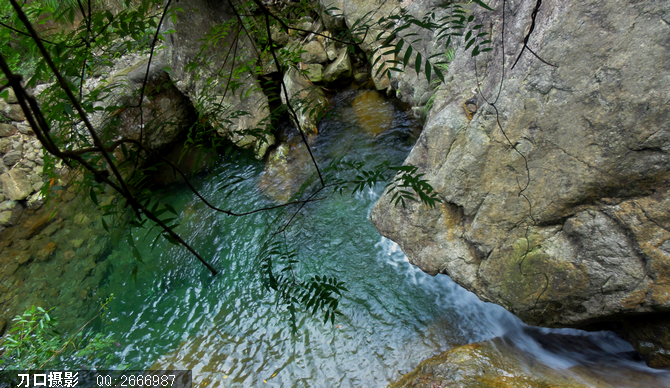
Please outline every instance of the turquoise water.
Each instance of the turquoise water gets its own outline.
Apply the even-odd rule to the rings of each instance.
[[[492,337],[500,331],[493,316],[506,314],[502,308],[481,303],[471,294],[459,288],[445,276],[430,277],[411,266],[396,244],[381,237],[367,218],[383,187],[354,195],[331,195],[326,199],[307,205],[288,230],[288,242],[299,254],[298,276],[305,279],[314,274],[338,277],[347,287],[335,325],[323,324],[321,319],[304,314],[298,315],[298,334],[292,335],[287,312],[275,307],[275,296],[263,289],[255,260],[264,235],[279,212],[266,212],[238,218],[212,212],[184,187],[175,187],[166,199],[181,213],[182,219],[178,232],[221,272],[215,278],[185,250],[162,241],[152,250],[149,245],[153,238],[137,232],[135,243],[143,253],[145,264],[140,264],[137,285],[129,274],[135,262],[128,248],[120,248],[111,255],[116,270],[103,289],[116,295],[110,310],[111,330],[119,344],[117,355],[119,364],[135,368],[157,367],[193,369],[196,380],[219,381],[220,386],[382,386],[415,368],[417,361],[453,346]],[[395,109],[386,131],[380,135],[360,130],[350,104],[357,92],[349,90],[333,101],[335,114],[322,121],[318,142],[313,146],[321,165],[325,165],[333,157],[346,155],[373,165],[387,159],[397,164],[402,163],[415,139],[417,124],[402,111]],[[207,176],[194,180],[197,189],[215,205],[229,209],[246,210],[271,204],[255,186],[263,167],[260,162],[246,161],[244,165],[220,164]],[[220,177],[233,173],[248,179],[239,184],[239,192],[252,194],[226,196],[218,189]]]
[[[160,240],[152,250],[153,235],[138,231],[133,237],[143,256],[136,283],[130,274],[136,263],[126,243],[118,247],[108,258],[114,269],[99,292],[116,294],[110,306],[110,330],[118,344],[113,364],[131,369],[192,369],[196,387],[382,387],[414,369],[420,361],[452,347],[504,335],[507,340],[546,363],[560,369],[590,362],[574,352],[561,355],[545,351],[535,339],[553,332],[586,337],[610,349],[609,355],[633,350],[630,345],[611,335],[541,329],[530,337],[519,320],[499,306],[484,303],[443,275],[432,277],[411,266],[397,245],[379,235],[368,219],[370,209],[378,199],[383,187],[352,195],[331,195],[326,199],[306,205],[287,231],[287,241],[298,253],[297,275],[305,280],[313,275],[335,276],[347,285],[334,326],[308,314],[298,314],[297,334],[292,334],[287,311],[276,307],[275,295],[263,289],[256,258],[269,231],[275,230],[296,210],[263,212],[244,217],[231,217],[210,210],[183,186],[173,186],[164,199],[180,211],[182,221],[177,231],[221,273],[215,277],[184,249]],[[313,149],[321,166],[342,154],[373,165],[385,160],[401,164],[416,139],[417,123],[387,100],[383,108],[391,112],[380,134],[378,122],[374,131],[359,127],[361,107],[351,107],[358,91],[352,90],[341,93],[333,101],[333,114],[322,121]],[[264,165],[253,159],[237,164],[222,162],[207,174],[192,180],[197,189],[216,206],[239,211],[274,205],[256,187]],[[220,189],[222,178],[233,174],[245,178],[230,197]],[[639,361],[631,367],[645,369]],[[365,109],[381,111],[373,105]]]

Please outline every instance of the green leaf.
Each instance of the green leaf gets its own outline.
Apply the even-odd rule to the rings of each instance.
[[[174,238],[169,234],[167,232],[162,234],[164,238],[168,240],[171,244],[179,246],[181,244]]]
[[[494,10],[483,2],[484,1],[478,0],[471,0],[475,3],[488,10],[492,11]]]
[[[401,51],[404,44],[404,40],[402,39],[400,39],[396,45],[395,52],[397,54],[399,54]]]
[[[66,113],[71,116],[74,116],[74,113],[71,105],[63,102],[62,107],[65,112]]]
[[[422,58],[420,53],[417,53],[417,55],[415,59],[415,68],[417,75],[419,75],[421,71],[421,64]]]
[[[140,262],[143,263],[142,257],[139,251],[135,245],[132,245],[131,249],[134,257]]]
[[[426,59],[425,65],[426,77],[429,82],[430,82],[431,78],[431,65],[429,61],[427,60]]]
[[[177,216],[179,215],[176,211],[172,205],[166,203],[165,205],[164,203],[165,208],[172,213]]]
[[[95,193],[95,187],[91,187],[89,193],[90,193],[90,197],[93,203],[98,207],[99,207],[99,205],[96,194]]]
[[[438,67],[439,66],[433,66],[433,69],[436,75],[440,80],[443,83],[445,83],[445,81],[444,77],[442,73]]]
[[[403,59],[403,66],[406,68],[411,58],[412,51],[412,47],[408,45],[408,46]]]

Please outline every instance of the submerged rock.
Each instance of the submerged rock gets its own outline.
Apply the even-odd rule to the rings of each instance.
[[[352,105],[358,123],[365,131],[373,136],[377,136],[391,128],[393,121],[393,109],[383,95],[376,91],[373,90],[364,92],[355,98]]]
[[[663,368],[667,369],[670,364],[670,352],[666,349],[670,349],[670,319],[666,313],[657,317],[629,318],[624,320],[622,327],[617,330],[621,333],[622,337],[629,341],[637,351],[641,354],[648,365],[654,368]]]

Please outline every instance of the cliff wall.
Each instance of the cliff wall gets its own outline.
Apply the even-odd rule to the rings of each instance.
[[[405,208],[393,206],[387,193],[380,199],[370,217],[380,233],[399,243],[411,262],[430,274],[444,273],[485,300],[500,304],[531,325],[583,327],[630,319],[642,321],[670,310],[670,199],[668,193],[670,168],[670,11],[667,1],[584,1],[556,0],[542,2],[527,46],[543,60],[526,50],[512,70],[531,24],[535,1],[507,1],[503,22],[503,1],[493,5],[496,12],[475,12],[485,26],[492,26],[493,51],[473,59],[459,51],[434,99],[422,134],[405,163],[417,166],[438,192],[443,203],[433,210],[414,202]],[[471,120],[466,109],[476,111]]]

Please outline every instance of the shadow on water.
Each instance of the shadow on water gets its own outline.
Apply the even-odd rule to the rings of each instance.
[[[198,386],[245,387],[255,386],[332,387],[381,387],[410,371],[422,360],[459,345],[501,337],[538,360],[558,369],[588,364],[593,358],[625,363],[626,367],[649,371],[640,363],[627,358],[628,349],[621,340],[608,334],[529,328],[500,306],[484,303],[443,275],[432,277],[411,266],[397,244],[380,236],[368,220],[369,212],[384,187],[350,196],[332,195],[326,200],[308,204],[297,222],[287,231],[289,243],[298,250],[298,275],[304,278],[316,274],[338,277],[349,289],[340,303],[340,315],[332,326],[306,314],[299,315],[298,334],[292,336],[286,311],[276,307],[274,295],[264,292],[255,259],[271,222],[277,214],[269,212],[238,218],[212,213],[184,187],[175,187],[166,199],[181,213],[182,222],[177,230],[222,273],[214,279],[183,250],[161,240],[152,248],[153,235],[136,234],[133,239],[145,258],[136,283],[128,276],[135,263],[128,248],[120,246],[110,255],[116,269],[104,288],[116,294],[111,310],[113,336],[119,342],[118,365],[134,369],[151,367],[165,369],[191,369]],[[333,98],[333,113],[323,121],[314,149],[321,163],[344,154],[374,165],[386,160],[401,164],[418,135],[417,123],[389,101],[357,91],[346,91]],[[221,163],[211,177],[234,174],[248,178],[234,185],[243,195],[226,196],[219,188],[218,178],[193,181],[199,191],[218,206],[233,209],[250,209],[271,204],[255,186],[263,166],[254,160],[244,166]],[[359,101],[386,104],[381,115],[389,121],[387,129],[368,131],[360,126],[365,109]],[[578,335],[589,340],[572,342],[592,343],[584,348],[574,348],[566,337]]]

